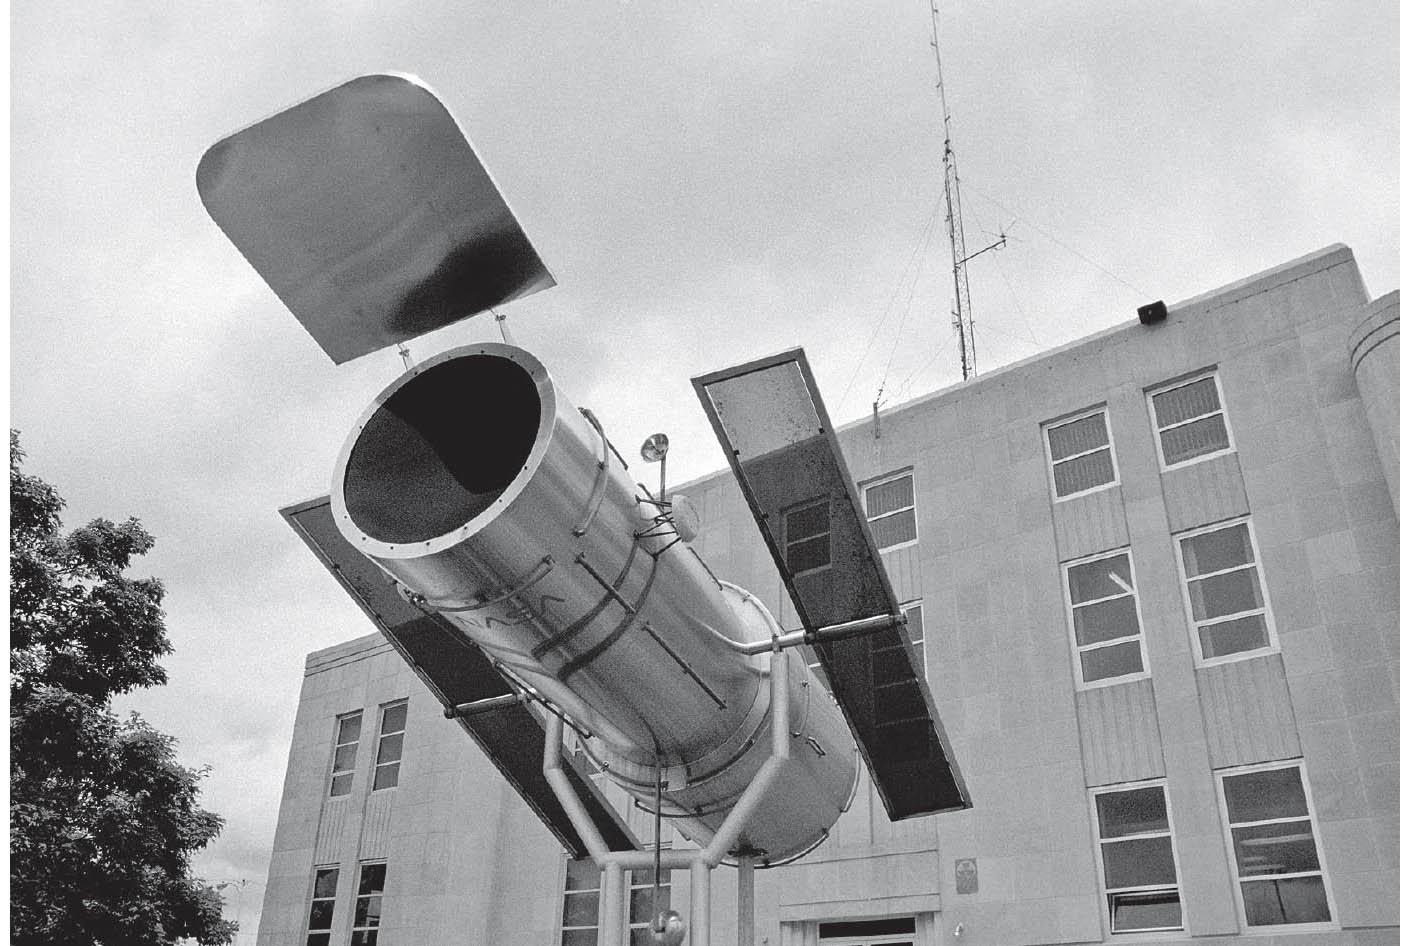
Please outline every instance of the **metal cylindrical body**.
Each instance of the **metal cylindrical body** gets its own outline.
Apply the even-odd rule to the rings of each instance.
[[[569,404],[536,358],[510,345],[482,344],[449,351],[409,370],[385,390],[362,417],[338,458],[331,498],[338,525],[349,541],[464,632],[502,666],[592,732],[588,752],[645,805],[650,805],[659,766],[664,780],[664,811],[688,834],[709,836],[769,755],[768,654],[747,658],[728,644],[765,640],[780,630],[762,605],[743,591],[719,583],[634,484],[593,420]],[[795,671],[787,688],[795,745],[785,772],[785,801],[764,806],[741,836],[741,848],[761,848],[771,861],[796,854],[820,840],[850,798],[855,778],[855,752],[840,713],[809,674]]]

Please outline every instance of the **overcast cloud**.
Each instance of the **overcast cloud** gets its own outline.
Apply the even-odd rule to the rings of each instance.
[[[723,462],[687,381],[693,375],[799,344],[806,347],[831,411],[842,422],[867,414],[880,389],[888,405],[959,380],[949,321],[949,256],[941,213],[940,118],[926,0],[829,3],[108,3],[19,0],[11,6],[11,425],[21,429],[31,471],[52,481],[69,500],[68,523],[137,515],[159,540],[141,567],[167,582],[171,684],[127,702],[178,739],[187,764],[214,766],[203,797],[229,824],[197,869],[210,880],[250,881],[237,906],[252,943],[305,653],[372,630],[275,514],[278,507],[326,491],[337,449],[362,408],[401,368],[393,350],[334,368],[202,211],[193,184],[199,155],[220,137],[362,72],[413,72],[435,89],[472,139],[560,284],[507,309],[516,341],[543,358],[574,402],[593,408],[626,456],[654,429],[671,434],[670,482],[717,470]],[[1395,2],[949,2],[942,5],[941,42],[972,253],[1007,229],[1009,246],[969,264],[981,369],[987,370],[1134,317],[1135,306],[1161,297],[1171,304],[1338,241],[1352,246],[1373,295],[1399,287],[1399,15]],[[410,346],[417,358],[497,333],[489,318],[442,330]]]

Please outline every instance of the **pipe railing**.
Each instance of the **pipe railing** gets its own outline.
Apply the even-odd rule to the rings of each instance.
[[[656,863],[665,869],[687,869],[690,873],[691,903],[690,946],[710,946],[711,871],[727,856],[752,815],[772,789],[790,757],[788,677],[788,635],[778,635],[766,644],[772,655],[769,672],[772,753],[705,846],[695,850],[640,851],[610,851],[562,768],[563,721],[556,715],[547,716],[543,773],[591,858],[604,874],[600,913],[601,943],[621,943],[626,925],[627,896],[622,873],[625,869],[652,869]],[[738,916],[738,934],[753,933],[753,859],[742,854],[738,863],[738,904],[750,906],[752,917]],[[829,631],[851,637],[903,623],[905,618],[881,617],[822,629],[819,634]],[[842,639],[838,636],[814,637],[820,640]]]

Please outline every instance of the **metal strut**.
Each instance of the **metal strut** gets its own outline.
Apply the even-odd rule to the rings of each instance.
[[[467,718],[532,701],[532,697],[520,692],[506,694],[444,707],[444,717],[449,719],[460,718]]]
[[[812,645],[862,636],[905,625],[908,621],[904,614],[874,616],[822,627],[812,632],[801,629],[774,636],[770,640],[743,643],[723,638],[737,652],[751,656],[774,650],[783,650],[804,644]]]
[[[664,651],[716,704],[718,708],[724,709],[727,704],[696,672],[646,621],[640,626]],[[632,619],[637,619],[638,612],[587,560],[582,553],[575,559],[585,570],[603,589],[607,596],[619,604]]]
[[[711,871],[730,854],[740,836],[762,802],[772,790],[790,755],[788,687],[788,652],[777,647],[772,652],[770,671],[771,753],[707,844],[698,850],[640,851],[610,851],[561,767],[562,720],[556,716],[548,717],[542,769],[547,781],[595,863],[604,873],[601,933],[615,936],[608,942],[621,942],[626,928],[623,911],[628,907],[620,880],[622,869],[658,868],[688,869],[691,881],[691,946],[711,946],[710,927]]]
[[[522,703],[534,703],[559,720],[563,725],[568,726],[586,741],[594,737],[592,731],[568,717],[563,711],[538,693],[504,663],[500,661],[493,661],[493,667],[501,675],[515,695],[519,697]]]
[[[606,595],[619,603],[626,613],[625,619],[621,622],[601,640],[568,661],[557,670],[556,675],[560,683],[565,683],[576,672],[593,661],[601,654],[616,643],[638,620],[638,607],[642,606],[650,594],[658,574],[656,561],[652,561],[643,586],[638,595],[638,606],[630,605],[607,580],[587,562],[584,553],[579,553],[575,560],[606,590]]]
[[[662,759],[658,756],[656,763],[653,846],[654,852],[652,902],[652,911],[653,915],[652,928],[655,933],[661,934],[665,929],[660,907],[661,837],[661,812],[663,769]]]

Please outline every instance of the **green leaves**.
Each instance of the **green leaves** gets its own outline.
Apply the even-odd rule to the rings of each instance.
[[[59,686],[106,703],[113,695],[166,682],[166,673],[155,661],[170,652],[161,605],[165,590],[155,578],[133,579],[123,574],[134,558],[153,548],[154,540],[134,518],[120,525],[100,518],[63,535],[58,514],[64,503],[50,485],[21,471],[23,455],[16,432],[11,430],[11,685],[13,701],[34,687]]]
[[[207,946],[231,943],[235,925],[221,919],[222,900],[214,890],[189,876],[189,858],[217,836],[223,820],[198,806],[199,779],[206,773],[185,768],[176,761],[174,740],[134,715],[122,722],[109,710],[111,696],[166,682],[157,658],[170,652],[161,603],[165,591],[155,578],[134,579],[123,574],[135,559],[155,543],[135,519],[119,524],[101,518],[65,534],[60,531],[63,501],[52,487],[20,470],[24,454],[11,430],[11,943],[26,945],[143,946],[192,939]]]

